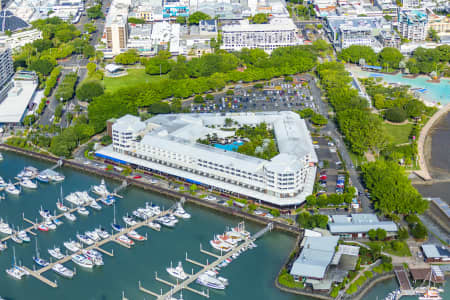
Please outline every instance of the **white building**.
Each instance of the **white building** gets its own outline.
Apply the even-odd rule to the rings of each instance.
[[[0,44],[0,104],[4,100],[7,94],[11,87],[11,79],[14,74],[14,70],[12,56],[12,52],[10,48]]]
[[[398,16],[398,30],[403,38],[407,39],[413,42],[419,41],[423,41],[427,37],[428,31],[428,18],[427,14],[425,10],[400,10]]]
[[[250,24],[247,20],[243,20],[238,24],[228,25],[222,26],[222,37],[223,43],[221,48],[228,51],[239,51],[243,48],[248,48],[250,49],[259,48],[269,53],[276,48],[290,46],[299,45],[301,42],[297,35],[297,27],[290,18],[274,18],[267,24]]]
[[[402,0],[402,8],[406,9],[407,8],[419,8],[421,5],[421,1],[419,0]]]
[[[6,45],[13,50],[18,49],[29,43],[31,43],[36,40],[42,38],[42,35],[40,31],[36,29],[32,29],[30,30],[20,31],[12,33],[10,36],[6,35],[0,35],[0,44],[4,44]]]
[[[305,122],[295,112],[277,112],[218,114],[192,114],[158,115],[144,122],[137,117],[127,115],[116,121],[112,126],[113,144],[96,152],[97,156],[109,160],[118,162],[149,171],[158,172],[181,178],[187,181],[257,200],[281,207],[299,205],[305,201],[305,197],[311,194],[313,189],[317,159]],[[235,132],[216,129],[223,127],[227,118],[230,118],[241,126],[245,125],[254,126],[263,122],[274,131],[279,153],[269,161],[197,143],[198,139],[215,133],[220,137],[234,136]]]

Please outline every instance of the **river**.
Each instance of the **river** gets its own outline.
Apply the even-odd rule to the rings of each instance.
[[[201,262],[206,262],[207,257],[199,253],[199,242],[206,246],[215,233],[221,232],[228,226],[237,224],[240,219],[217,213],[211,210],[192,205],[186,204],[185,209],[192,214],[192,220],[180,221],[174,229],[164,229],[159,233],[145,227],[137,230],[142,234],[148,233],[149,240],[129,249],[124,248],[114,243],[109,243],[102,247],[107,251],[114,250],[115,257],[104,257],[105,265],[89,272],[77,266],[77,275],[71,280],[60,278],[50,270],[43,275],[52,280],[57,280],[58,288],[52,288],[31,277],[18,281],[7,276],[4,270],[10,266],[12,261],[12,247],[15,246],[17,259],[30,268],[33,267],[32,257],[35,252],[34,237],[29,245],[14,245],[8,241],[9,249],[0,254],[0,296],[10,299],[20,300],[39,299],[120,299],[123,291],[128,299],[155,299],[137,290],[139,279],[145,288],[157,291],[169,289],[154,280],[154,273],[158,272],[160,277],[171,280],[165,269],[170,263],[184,260],[186,250],[191,258]],[[284,293],[275,288],[273,282],[277,273],[293,246],[295,240],[293,236],[279,232],[270,232],[257,241],[258,247],[246,252],[224,269],[221,275],[229,279],[231,285],[223,292],[211,291],[211,299],[301,300],[310,298]],[[9,196],[0,202],[0,217],[17,226],[29,226],[22,222],[22,212],[28,219],[35,219],[41,206],[53,211],[61,186],[57,184],[39,184],[39,189],[34,191],[24,190],[20,196]],[[62,243],[70,238],[74,239],[76,233],[92,229],[100,225],[108,229],[113,217],[113,207],[103,207],[101,212],[93,212],[87,217],[77,216],[78,220],[72,224],[66,220],[55,232],[41,233],[37,235],[41,257],[49,258],[47,249],[57,245],[62,247]],[[167,208],[173,204],[172,200],[136,188],[130,187],[120,193],[125,197],[117,202],[116,209],[118,218],[150,201]],[[48,163],[4,151],[5,160],[0,163],[0,175],[6,180],[12,179],[24,166],[32,165],[40,169],[50,167]],[[87,190],[89,186],[100,182],[101,178],[63,167],[60,171],[67,177],[62,185],[64,194],[79,190]],[[389,280],[376,286],[365,299],[383,298],[393,289],[397,288],[396,280]],[[200,296],[185,290],[182,297],[187,300],[204,299]],[[255,232],[263,227],[259,225],[248,222],[247,227],[249,231]],[[184,262],[185,271],[191,271],[193,265]],[[118,183],[106,181],[110,189]],[[72,262],[67,262],[66,266],[74,268]],[[194,284],[191,286],[201,290],[200,286]]]

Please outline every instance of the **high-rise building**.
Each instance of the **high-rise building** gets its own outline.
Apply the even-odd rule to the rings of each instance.
[[[113,17],[108,19],[107,18],[106,30],[106,34],[107,48],[110,49],[112,54],[115,55],[120,54],[123,49],[126,49],[127,44],[128,32],[127,16],[121,15],[117,15]]]
[[[416,8],[420,7],[420,2],[422,1],[418,0],[402,0],[402,7],[405,8]]]
[[[12,52],[10,48],[0,45],[0,104],[4,100],[6,96],[11,87],[11,79],[14,74],[14,70],[12,56]]]
[[[419,41],[425,40],[427,35],[428,27],[428,18],[427,13],[423,10],[400,10],[398,17],[398,30],[402,36],[404,38],[414,42]]]

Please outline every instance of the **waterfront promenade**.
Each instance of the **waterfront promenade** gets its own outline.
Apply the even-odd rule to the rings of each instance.
[[[443,107],[430,118],[426,124],[422,129],[418,141],[418,148],[419,162],[420,170],[414,172],[419,176],[419,177],[426,181],[431,181],[432,179],[429,169],[427,165],[425,154],[425,143],[430,131],[435,123],[442,117],[446,115],[450,110],[450,103]]]

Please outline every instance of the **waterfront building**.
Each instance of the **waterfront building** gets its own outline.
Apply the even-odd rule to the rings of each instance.
[[[403,38],[407,39],[413,42],[419,41],[423,41],[427,37],[428,31],[428,18],[427,13],[423,10],[405,10],[403,9],[399,11],[398,18],[398,30],[400,34]]]
[[[380,228],[386,231],[388,237],[396,235],[398,228],[396,224],[392,221],[380,221],[375,214],[351,214],[350,216],[344,215],[332,215],[331,220],[328,224],[329,231],[334,235],[338,235],[344,238],[362,238],[366,237],[369,230],[372,229],[376,229]]]
[[[21,124],[29,108],[29,104],[32,103],[38,84],[38,76],[33,72],[25,71],[21,71],[16,74],[11,82],[11,87],[7,94],[6,98],[0,102],[0,124],[4,124],[17,125]],[[4,64],[0,64],[0,67]]]
[[[447,246],[438,246],[434,244],[423,244],[421,247],[424,257],[426,262],[433,263],[450,263],[450,252]]]
[[[370,46],[377,52],[382,49],[381,43],[376,38],[382,30],[391,30],[391,25],[382,17],[359,17],[337,16],[327,17],[327,26],[326,30],[333,44],[336,49],[343,49],[353,45]]]
[[[304,202],[306,197],[312,193],[316,169],[317,159],[305,122],[295,112],[281,112],[237,113],[223,115],[214,113],[206,114],[192,114],[158,115],[143,122],[137,117],[128,115],[116,120],[111,127],[113,141],[111,145],[96,152],[97,156],[104,159],[129,165],[147,171],[158,172],[221,191],[230,192],[239,196],[261,201],[280,207],[296,206]],[[235,131],[221,130],[228,117],[241,126],[254,126],[264,122],[273,130],[279,154],[269,160],[262,159],[198,143],[198,140],[215,134],[220,138],[234,137]]]
[[[10,35],[8,35],[4,34],[0,35],[0,44],[4,44],[8,46],[10,48],[14,50],[16,50],[20,48],[29,43],[31,43],[36,40],[42,38],[42,35],[40,31],[36,29],[32,29],[30,30],[20,31],[14,32]]]
[[[390,47],[399,49],[401,44],[401,39],[397,32],[393,30],[382,30],[379,35],[378,38],[380,41],[383,47]]]
[[[306,237],[302,242],[302,248],[298,257],[294,262],[290,271],[290,273],[294,278],[294,280],[299,281],[313,280],[320,281],[324,279],[330,264],[335,254],[335,250],[338,243],[339,237],[331,236],[326,237]]]
[[[252,49],[257,48],[262,49],[269,53],[278,47],[282,47],[299,45],[301,42],[297,35],[297,28],[291,18],[272,18],[268,24],[250,24],[248,20],[243,20],[238,23],[230,25],[226,25],[222,27],[222,37],[223,43],[220,48],[229,51],[239,51],[244,48]]]
[[[8,92],[12,86],[11,79],[14,74],[14,70],[12,56],[12,50],[4,45],[0,44],[0,104],[6,97]]]

